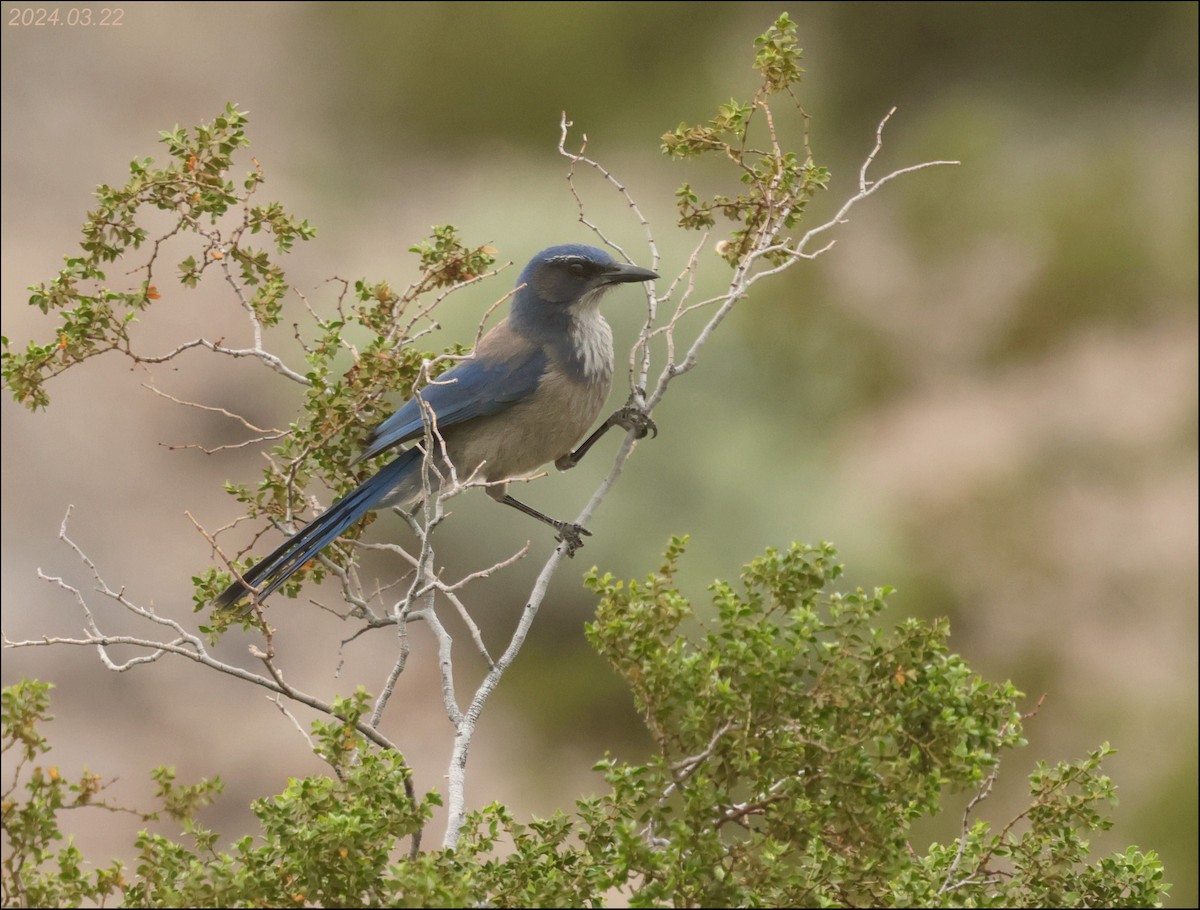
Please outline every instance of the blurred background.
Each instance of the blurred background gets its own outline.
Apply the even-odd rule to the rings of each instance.
[[[898,105],[876,173],[932,158],[963,163],[902,178],[856,209],[830,254],[757,286],[655,413],[662,434],[641,446],[596,517],[586,549],[559,572],[526,649],[487,707],[471,753],[469,805],[508,801],[520,818],[550,812],[603,785],[590,768],[606,749],[635,760],[650,748],[627,693],[582,637],[593,604],[578,579],[592,563],[625,578],[651,572],[670,533],[693,535],[682,580],[702,613],[711,579],[731,576],[764,547],[832,539],[849,566],[850,585],[897,585],[891,617],[949,615],[955,648],[986,678],[1010,678],[1043,709],[1027,726],[1031,747],[1009,757],[984,816],[1003,822],[1019,803],[1035,760],[1074,759],[1107,740],[1120,751],[1106,766],[1120,788],[1115,831],[1093,844],[1098,856],[1134,842],[1165,857],[1175,907],[1197,903],[1197,5],[1190,3],[795,3],[125,3],[120,27],[3,29],[3,333],[17,345],[52,337],[55,322],[27,306],[26,285],[51,278],[75,244],[96,184],[123,182],[133,156],[165,157],[157,131],[214,118],[229,100],[251,111],[251,150],[268,174],[262,194],[313,222],[320,233],[287,261],[291,281],[324,313],[334,306],[329,276],[406,283],[416,272],[408,247],[446,221],[518,264],[549,243],[593,240],[578,222],[556,146],[562,110],[653,221],[666,275],[680,269],[695,238],[674,228],[673,189],[686,178],[707,192],[731,191],[730,174],[661,157],[659,134],[753,92],[752,42],[785,7],[799,24],[814,156],[834,172],[830,191],[810,207],[813,225],[851,194],[880,117]],[[261,367],[196,353],[150,375],[109,354],[55,380],[50,410],[35,415],[3,401],[3,630],[13,640],[79,632],[82,619],[68,595],[36,578],[38,569],[87,589],[93,582],[56,533],[70,503],[70,533],[115,588],[180,620],[192,621],[189,578],[212,559],[184,512],[214,529],[237,514],[221,483],[255,483],[262,455],[241,449],[210,457],[178,444],[222,445],[243,438],[233,422],[172,404],[142,389],[144,383],[282,427],[297,413],[299,390]],[[118,778],[111,799],[148,806],[150,767],[173,763],[184,781],[219,773],[228,790],[204,820],[232,837],[252,830],[247,803],[321,767],[293,728],[257,691],[178,660],[110,674],[88,649],[4,651],[4,684],[27,674],[55,682],[54,763]],[[495,652],[501,648],[552,540],[477,493],[458,498],[437,542],[449,577],[492,563],[533,539],[531,558],[475,588],[472,602]],[[272,613],[289,679],[323,697],[381,685],[397,649],[390,631],[340,647],[352,630],[309,604],[280,601]],[[415,627],[414,654],[385,724],[416,770],[417,787],[443,789],[452,731],[442,712],[433,639]],[[161,299],[136,331],[146,351],[164,351],[197,334],[249,341],[235,302],[214,275],[194,293],[160,280]],[[552,514],[575,515],[608,467],[614,439],[572,472],[535,483],[523,498]],[[512,285],[516,270],[451,299],[436,345],[470,340],[481,311]],[[579,180],[591,214],[643,264],[649,255],[622,203],[590,174]],[[120,818],[72,816],[81,848],[99,862],[132,852]],[[636,293],[618,293],[606,304],[623,356],[642,310]],[[463,701],[483,670],[460,628],[452,626]],[[304,364],[288,320],[268,343],[295,367]],[[713,254],[702,258],[701,290],[718,290],[728,270]],[[229,634],[216,651],[251,668],[247,635]],[[137,628],[93,597],[105,629]],[[927,836],[953,837],[957,809]],[[372,533],[408,538],[394,517]]]

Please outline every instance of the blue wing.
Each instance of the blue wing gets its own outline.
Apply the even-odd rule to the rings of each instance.
[[[255,587],[261,600],[276,590],[326,546],[380,502],[420,463],[420,449],[409,449],[381,468],[379,472],[333,504],[330,508],[243,575],[244,581],[234,581],[215,601],[220,608],[232,608]],[[418,393],[432,408],[442,429],[477,417],[495,414],[534,393],[546,366],[546,356],[538,347],[524,345],[507,357],[494,356],[503,343],[492,342],[490,354],[461,364]],[[419,403],[414,398],[374,430],[359,461],[370,458],[394,446],[423,435],[424,429]]]
[[[467,361],[442,375],[433,383],[420,390],[419,395],[433,410],[439,428],[443,429],[476,417],[493,415],[533,394],[546,367],[546,356],[539,348],[533,348],[523,356],[501,360],[492,358]],[[373,430],[358,461],[367,460],[395,446],[420,436],[425,432],[418,400],[413,398]]]

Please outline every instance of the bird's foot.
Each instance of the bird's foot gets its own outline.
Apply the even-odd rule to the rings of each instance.
[[[628,404],[613,414],[610,419],[613,424],[621,427],[627,431],[635,433],[635,438],[641,439],[651,434],[656,438],[658,431],[657,426],[648,413],[639,406],[632,404]]]
[[[556,522],[555,526],[558,532],[555,538],[565,545],[565,552],[568,557],[573,557],[576,550],[584,547],[583,536],[592,536],[590,532],[580,524],[564,522]]]
[[[634,434],[636,439],[641,439],[652,433],[656,436],[658,431],[655,423],[640,403],[643,399],[636,392],[623,407],[615,412],[575,450],[560,457],[555,461],[556,468],[561,471],[569,470],[578,464],[594,444],[612,427],[618,426]]]

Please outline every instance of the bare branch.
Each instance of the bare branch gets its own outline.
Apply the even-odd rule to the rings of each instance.
[[[180,405],[212,413],[217,413],[237,421],[250,430],[261,435],[238,443],[228,444],[210,448],[193,443],[181,444],[159,444],[171,450],[184,449],[198,449],[209,455],[223,451],[242,448],[283,438],[288,431],[276,429],[266,429],[255,426],[242,416],[222,408],[180,399],[167,393],[148,383],[144,383],[142,387],[167,400]]]
[[[469,751],[480,713],[505,672],[521,649],[544,598],[550,581],[563,557],[562,546],[555,548],[540,572],[508,646],[477,689],[457,729],[448,774],[448,804],[449,816],[443,847],[451,848],[457,843],[460,831],[465,819],[465,774]]]
[[[606,235],[601,229],[586,218],[584,205],[574,186],[574,164],[582,163],[595,170],[621,195],[643,229],[651,255],[651,268],[656,269],[660,259],[649,222],[625,186],[606,168],[596,161],[585,155],[587,140],[586,133],[583,138],[579,153],[573,153],[566,150],[565,146],[569,130],[573,123],[568,120],[565,110],[560,117],[560,138],[558,146],[559,153],[570,160],[572,164],[568,171],[567,178],[571,193],[577,204],[580,222],[594,232],[605,243],[618,252],[629,261],[633,261],[623,249]]]
[[[291,722],[297,731],[304,740],[311,751],[315,752],[316,748],[311,738],[295,716],[283,703],[282,699],[278,694],[273,696],[268,697],[268,701],[276,706],[279,711]]]
[[[83,637],[47,637],[27,640],[12,640],[3,635],[3,648],[18,648],[60,646],[95,647],[105,667],[115,672],[121,672],[155,661],[168,654],[183,657],[209,669],[252,683],[331,717],[337,717],[331,704],[299,690],[284,681],[282,675],[270,660],[270,654],[256,654],[267,664],[270,675],[265,676],[217,659],[206,648],[202,639],[184,629],[179,623],[129,599],[122,589],[114,589],[106,583],[91,558],[67,536],[66,530],[72,509],[68,507],[58,535],[75,553],[92,574],[98,593],[141,618],[172,630],[176,636],[165,641],[134,635],[112,635],[101,631],[94,613],[79,589],[58,578],[38,572],[40,578],[70,593],[84,615],[85,629]],[[355,727],[364,736],[384,749],[399,752],[398,748],[376,728],[360,720]],[[123,645],[150,652],[123,662],[111,659],[108,649]]]
[[[216,353],[237,358],[253,357],[260,360],[280,375],[306,386],[310,385],[309,380],[301,374],[287,367],[279,357],[259,347],[237,349],[224,346],[221,342],[223,339],[214,342],[204,338],[198,338],[182,344],[165,354],[154,356],[130,354],[136,362],[144,364],[154,364],[168,362],[188,350],[198,347],[203,347]]]
[[[497,572],[514,564],[526,556],[530,547],[528,540],[525,545],[512,555],[484,569],[473,572],[463,577],[457,582],[447,585],[435,579],[437,590],[447,594],[458,591],[474,580],[490,577]]]
[[[442,681],[443,698],[448,718],[457,729],[463,724],[463,715],[457,703],[454,681],[452,657],[452,639],[431,607],[412,614],[411,619],[425,621],[433,632],[438,642],[439,654],[439,665]]]

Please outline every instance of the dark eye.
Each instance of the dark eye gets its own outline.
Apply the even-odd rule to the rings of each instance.
[[[584,263],[581,261],[576,260],[569,263],[568,268],[569,273],[574,277],[579,278],[584,278],[587,274],[587,269]]]

